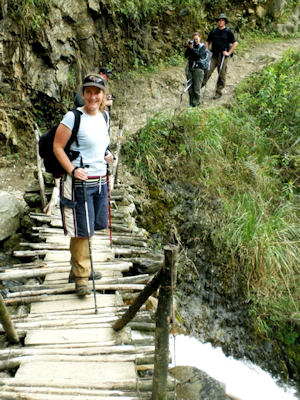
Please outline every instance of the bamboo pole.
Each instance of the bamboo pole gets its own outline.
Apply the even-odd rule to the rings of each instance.
[[[160,270],[155,276],[148,284],[145,288],[134,301],[124,315],[113,325],[113,330],[117,331],[121,330],[126,324],[132,320],[137,312],[153,292],[157,290],[160,284],[162,277],[162,270]]]
[[[123,122],[121,119],[119,123],[118,140],[116,150],[116,151],[114,155],[115,160],[114,160],[112,169],[111,180],[111,190],[113,190],[117,179],[118,168],[119,162],[120,153],[122,141],[123,131]]]
[[[9,342],[15,344],[19,343],[19,339],[16,332],[13,324],[4,302],[2,295],[0,293],[0,320],[6,333],[7,338]]]
[[[167,400],[167,390],[169,354],[169,344],[170,322],[171,306],[172,300],[173,282],[175,282],[175,258],[176,246],[164,246],[165,263],[164,264],[164,271],[159,292],[158,307],[156,317],[155,346],[154,368],[152,394],[151,400]]]
[[[54,181],[54,185],[50,201],[49,202],[46,207],[43,208],[43,211],[48,215],[52,215],[53,210],[58,202],[59,202],[59,186],[60,180],[57,178],[55,178]]]
[[[39,134],[38,127],[36,128],[34,132],[35,133],[36,143],[37,166],[38,178],[38,180],[40,188],[40,192],[42,207],[44,209],[46,207],[47,203],[45,192],[44,180],[42,172],[41,159],[39,155],[39,140],[40,136]]]
[[[21,299],[27,297],[33,297],[41,295],[41,294],[46,295],[50,295],[66,293],[70,293],[74,292],[74,284],[67,284],[62,286],[60,285],[52,289],[43,289],[43,287],[41,284],[41,288],[37,290],[25,290],[21,292],[8,293],[7,298],[9,299],[13,298],[17,298]],[[95,289],[99,291],[107,290],[111,291],[120,290],[127,290],[140,291],[144,289],[145,285],[143,284],[134,284],[136,283],[128,284],[118,283],[112,284],[114,283],[108,284],[100,284],[96,283]],[[26,286],[23,287],[26,288]]]

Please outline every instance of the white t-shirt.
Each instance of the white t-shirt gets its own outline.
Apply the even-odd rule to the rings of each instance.
[[[107,124],[102,113],[100,111],[96,116],[91,116],[85,112],[79,106],[78,110],[82,112],[79,129],[77,135],[79,147],[78,148],[75,140],[71,145],[69,149],[76,151],[80,151],[80,155],[71,163],[76,167],[81,167],[81,156],[84,165],[89,165],[88,172],[89,177],[106,175],[107,164],[104,158],[106,150],[110,142]],[[61,122],[71,130],[73,129],[75,121],[75,116],[73,112],[69,111],[63,118]]]

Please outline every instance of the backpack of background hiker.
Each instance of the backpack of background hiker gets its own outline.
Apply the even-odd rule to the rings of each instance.
[[[201,66],[201,69],[205,71],[204,72],[208,70],[210,64],[211,56],[211,52],[209,50],[205,49],[205,58],[200,58],[198,62]]]

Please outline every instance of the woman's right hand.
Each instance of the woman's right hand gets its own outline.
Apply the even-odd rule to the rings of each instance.
[[[74,172],[74,178],[77,179],[84,181],[87,180],[87,170],[83,168],[76,168]]]

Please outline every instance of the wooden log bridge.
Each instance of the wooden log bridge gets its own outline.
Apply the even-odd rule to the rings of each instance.
[[[52,215],[34,213],[30,215],[38,224],[32,229],[36,239],[35,243],[23,243],[24,250],[14,252],[14,257],[20,257],[21,263],[11,267],[0,273],[0,279],[9,289],[6,297],[3,301],[10,310],[11,319],[16,333],[12,340],[20,339],[21,344],[11,344],[0,351],[0,399],[59,400],[106,400],[120,399],[128,400],[145,399],[154,400],[174,398],[174,381],[168,376],[167,369],[169,361],[168,341],[170,312],[170,297],[166,301],[165,292],[170,290],[170,284],[164,284],[159,292],[164,298],[156,316],[156,324],[153,310],[146,310],[145,301],[159,287],[166,270],[170,276],[169,267],[165,265],[153,278],[149,274],[135,275],[129,273],[133,264],[131,260],[149,256],[150,251],[145,233],[134,225],[126,223],[126,214],[118,202],[124,199],[126,187],[116,185],[110,194],[116,205],[112,210],[113,244],[111,248],[108,230],[94,235],[93,246],[93,257],[94,271],[102,271],[103,279],[95,281],[96,298],[98,313],[94,314],[94,295],[78,298],[74,292],[74,284],[67,283],[70,268],[68,246],[69,238],[64,237],[59,217],[55,211]],[[123,297],[135,299],[130,308],[124,302]],[[172,259],[174,250],[168,247],[165,251]],[[155,325],[159,326],[159,331],[155,333]],[[161,373],[163,378],[161,383],[158,377]],[[6,285],[13,280],[15,285]],[[157,342],[161,347],[155,350]]]

